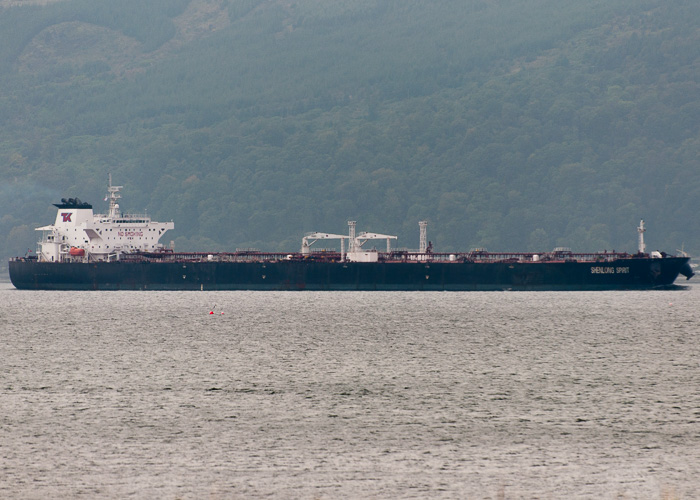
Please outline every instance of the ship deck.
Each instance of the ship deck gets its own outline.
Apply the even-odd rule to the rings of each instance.
[[[502,263],[585,262],[598,263],[612,262],[625,259],[648,258],[648,254],[631,254],[624,252],[600,252],[594,253],[548,252],[544,253],[532,252],[489,252],[480,250],[460,253],[423,253],[406,251],[378,252],[378,262],[391,263],[424,263],[429,262],[452,263]],[[264,262],[291,261],[340,262],[344,259],[340,252],[330,251],[317,251],[309,254],[295,253],[264,252],[251,250],[244,250],[233,252],[141,252],[122,255],[121,260],[135,262]]]

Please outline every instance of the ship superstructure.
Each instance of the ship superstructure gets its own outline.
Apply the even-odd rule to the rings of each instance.
[[[162,250],[163,246],[159,241],[165,232],[174,228],[174,222],[154,222],[147,214],[125,214],[121,212],[118,201],[121,197],[120,192],[123,186],[113,186],[110,175],[108,188],[109,210],[107,214],[94,214],[92,204],[85,203],[76,198],[62,199],[60,203],[54,204],[58,209],[54,224],[36,229],[43,232],[37,253],[38,260],[42,262],[83,262],[119,260],[123,254],[146,251],[151,252]]]

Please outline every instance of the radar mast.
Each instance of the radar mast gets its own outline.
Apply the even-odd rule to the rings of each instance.
[[[109,218],[116,218],[120,217],[120,208],[117,200],[121,198],[119,192],[123,186],[112,186],[112,177],[110,172],[109,177],[108,195],[109,199]]]

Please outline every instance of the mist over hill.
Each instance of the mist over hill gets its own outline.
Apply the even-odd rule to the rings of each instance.
[[[399,235],[399,246],[418,247],[418,220],[429,220],[428,235],[439,252],[484,247],[494,251],[545,250],[564,245],[577,251],[636,250],[636,224],[645,218],[649,249],[700,251],[700,121],[700,3],[691,1],[607,0],[459,0],[349,0],[345,2],[249,0],[68,0],[53,2],[0,2],[0,255],[4,260],[36,246],[35,228],[52,222],[59,198],[78,196],[102,212],[108,173],[124,188],[122,208],[175,222],[174,238],[177,250],[297,249],[305,231],[345,232],[347,219],[358,220],[358,229]]]

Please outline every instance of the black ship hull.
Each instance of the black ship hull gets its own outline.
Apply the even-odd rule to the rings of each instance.
[[[439,291],[545,290],[560,291],[599,290],[636,290],[672,287],[679,273],[692,276],[687,257],[643,258],[619,259],[600,263],[570,261],[548,262],[378,262],[370,263],[294,260],[238,262],[138,261],[52,263],[20,258],[9,261],[11,283],[18,289],[49,290],[338,290]]]

